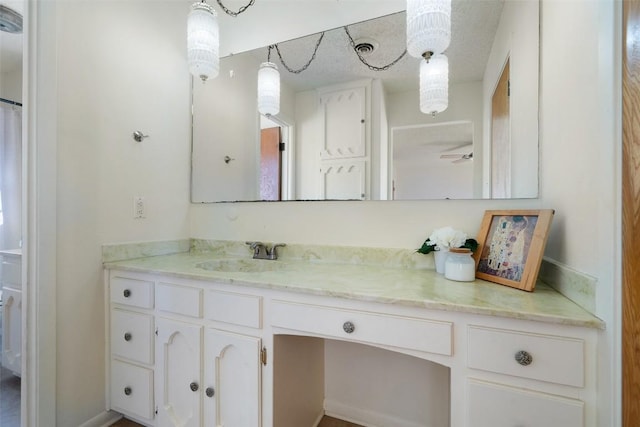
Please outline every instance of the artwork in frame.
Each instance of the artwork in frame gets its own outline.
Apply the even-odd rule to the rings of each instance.
[[[476,277],[482,279],[530,292],[534,290],[554,212],[551,208],[543,210],[486,210],[477,239],[479,246],[474,256],[476,260]]]

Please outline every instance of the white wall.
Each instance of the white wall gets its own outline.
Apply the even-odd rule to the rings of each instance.
[[[21,68],[9,71],[0,74],[0,98],[8,99],[17,102],[22,103],[22,68]]]
[[[510,70],[509,81],[511,95],[509,96],[510,119],[510,190],[512,197],[535,197],[537,193],[537,182],[530,180],[538,171],[538,151],[537,147],[538,135],[538,82],[539,30],[537,17],[539,13],[539,6],[536,1],[507,1],[504,6],[494,41],[485,71],[483,86],[484,103],[483,107],[485,124],[491,122],[493,94],[508,58]],[[491,127],[487,125],[484,129],[484,189],[486,195],[490,195]]]
[[[99,245],[106,242],[169,239],[189,237],[218,239],[279,241],[295,243],[408,248],[417,248],[436,226],[452,225],[474,235],[486,209],[556,208],[556,215],[545,255],[598,279],[597,312],[607,323],[607,331],[602,333],[600,425],[615,425],[609,410],[616,398],[612,382],[616,379],[614,370],[615,300],[618,290],[617,250],[619,238],[618,183],[616,163],[620,149],[616,102],[619,92],[617,72],[620,43],[614,30],[614,0],[542,0],[541,110],[541,186],[539,199],[501,201],[328,202],[257,203],[189,205],[189,82],[184,51],[185,19],[189,3],[171,1],[154,3],[70,0],[58,3],[57,26],[57,50],[58,131],[57,170],[57,251],[55,255],[57,271],[57,425],[79,425],[104,409],[104,319]],[[132,220],[132,196],[145,195],[149,212],[146,220]],[[139,145],[131,140],[131,132],[137,128],[152,136]],[[54,52],[43,50],[37,56],[48,59]]]
[[[597,278],[596,301],[596,312],[607,324],[607,332],[601,335],[599,394],[601,399],[599,409],[606,415],[613,402],[620,402],[619,389],[612,383],[618,380],[619,349],[614,340],[620,327],[616,307],[620,292],[620,260],[618,256],[620,243],[620,175],[621,141],[620,112],[621,40],[620,36],[621,2],[596,0],[582,1],[543,1],[541,12],[541,114],[540,119],[541,151],[541,180],[542,200],[545,206],[557,209],[545,255]],[[589,59],[577,51],[591,49],[594,53]],[[597,425],[617,425],[610,419],[602,419]]]
[[[257,112],[257,73],[260,61],[245,54],[223,58],[220,65],[220,75],[204,83],[194,80],[193,101],[194,105],[193,128],[193,139],[198,142],[193,145],[193,169],[192,182],[198,184],[193,186],[193,202],[253,200],[259,199],[259,184],[257,171],[259,170],[259,116]],[[225,156],[230,156],[233,160],[225,164]]]
[[[157,2],[67,1],[57,3],[57,34],[45,34],[57,38],[57,82],[57,120],[57,250],[55,254],[57,269],[57,296],[50,302],[57,305],[57,411],[55,425],[76,427],[104,410],[104,303],[100,245],[111,242],[159,240],[184,238],[188,236],[190,141],[190,80],[185,59],[186,16],[190,4],[175,1]],[[145,197],[147,219],[133,220],[133,195]],[[137,129],[150,136],[141,143],[134,142],[132,134]]]

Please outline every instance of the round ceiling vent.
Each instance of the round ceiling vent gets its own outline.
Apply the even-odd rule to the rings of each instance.
[[[0,4],[0,31],[11,33],[21,33],[23,26],[23,19],[21,14],[6,6]]]
[[[379,47],[379,43],[376,40],[367,38],[363,38],[354,41],[354,48],[361,56],[365,56],[370,55]]]

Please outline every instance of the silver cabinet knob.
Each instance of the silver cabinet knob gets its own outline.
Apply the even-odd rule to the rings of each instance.
[[[190,387],[191,391],[195,392],[199,389],[199,385],[195,382],[192,382],[190,385]]]
[[[346,333],[350,334],[354,332],[355,328],[355,325],[350,321],[348,321],[343,324],[343,329]]]
[[[206,396],[211,398],[212,397],[214,396],[215,392],[214,388],[210,387],[208,387],[205,391]]]
[[[128,289],[125,289],[123,292],[124,297],[126,298],[130,297],[131,293],[132,292]]]
[[[529,352],[522,350],[516,353],[514,357],[515,357],[515,359],[519,364],[523,366],[527,366],[531,364],[533,360],[532,356]]]
[[[124,340],[126,341],[130,341],[132,338],[132,334],[128,332],[127,331],[124,335]]]
[[[131,395],[132,391],[131,387],[125,387],[124,390],[124,394],[127,396]]]

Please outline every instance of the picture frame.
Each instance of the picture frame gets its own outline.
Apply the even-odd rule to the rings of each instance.
[[[473,255],[476,262],[476,278],[482,279],[507,286],[530,292],[534,290],[554,212],[551,208],[541,210],[486,210],[483,218],[477,240],[478,248]]]

